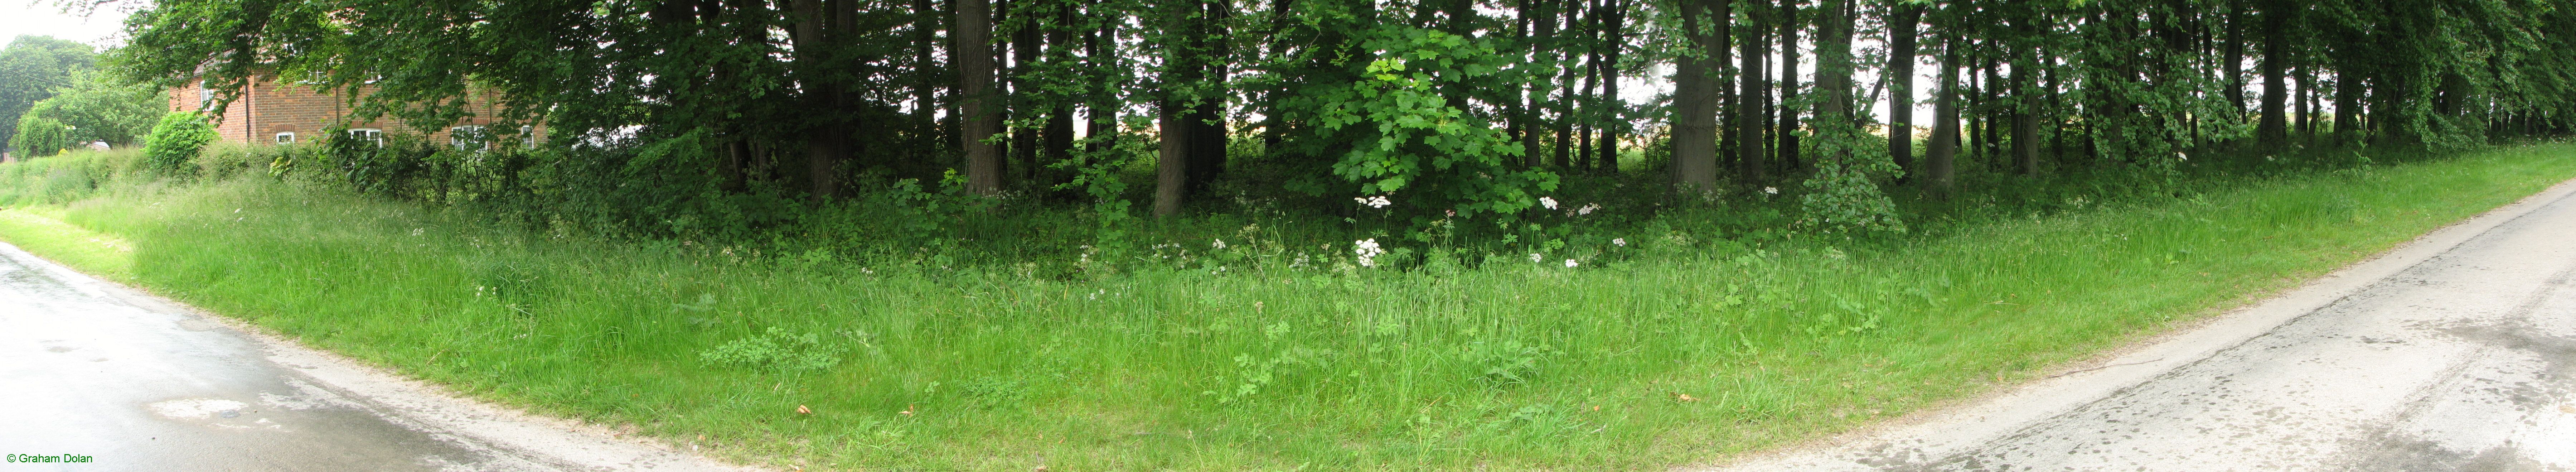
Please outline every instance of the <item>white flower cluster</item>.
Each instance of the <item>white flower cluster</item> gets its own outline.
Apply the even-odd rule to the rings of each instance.
[[[1587,215],[1602,208],[1598,203],[1592,203],[1580,208],[1575,212],[1579,215]]]
[[[1354,242],[1354,251],[1360,265],[1366,267],[1374,267],[1373,258],[1385,254],[1384,250],[1373,238]]]
[[[1577,261],[1573,259],[1567,259],[1564,263],[1566,268],[1574,268],[1579,265]]]
[[[1538,263],[1543,261],[1543,256],[1537,253],[1533,253],[1529,255],[1532,263]]]
[[[1215,239],[1212,244],[1213,248],[1219,250],[1225,249],[1227,246],[1225,242],[1220,239]]]
[[[1763,192],[1767,194],[1775,195],[1779,194],[1779,190],[1775,187],[1767,186],[1763,188]]]
[[[1624,247],[1626,244],[1624,238],[1614,238],[1612,242],[1613,242],[1614,246]]]
[[[1559,206],[1557,201],[1550,197],[1540,197],[1538,200],[1545,209],[1554,210]]]
[[[1377,196],[1373,197],[1354,197],[1359,204],[1373,208],[1382,208],[1391,205],[1391,201],[1385,196]]]

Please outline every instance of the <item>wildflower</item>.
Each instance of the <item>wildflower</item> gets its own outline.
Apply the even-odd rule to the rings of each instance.
[[[1382,208],[1391,205],[1391,201],[1385,196],[1376,196],[1374,197],[1355,197],[1355,201],[1362,205],[1374,208]]]
[[[1763,188],[1763,192],[1767,194],[1776,195],[1779,193],[1778,189],[1775,187],[1767,186]]]
[[[1550,197],[1540,197],[1539,200],[1540,204],[1545,208],[1549,210],[1554,210],[1558,208],[1558,202]]]
[[[1624,238],[1614,238],[1613,242],[1614,246],[1624,247],[1626,243],[1625,242]]]
[[[1359,263],[1364,267],[1374,267],[1374,263],[1373,258],[1383,254],[1385,252],[1378,243],[1371,239],[1355,241],[1355,246],[1354,251]]]
[[[1228,246],[1220,239],[1215,239],[1212,244],[1213,248],[1220,250],[1224,249]]]
[[[1592,212],[1602,209],[1602,208],[1598,203],[1591,203],[1577,210],[1577,215],[1587,215]]]
[[[1534,254],[1530,254],[1530,260],[1534,263],[1543,262],[1543,255],[1536,253],[1532,253]]]
[[[1574,268],[1579,265],[1577,261],[1573,259],[1567,259],[1564,263],[1566,268]]]

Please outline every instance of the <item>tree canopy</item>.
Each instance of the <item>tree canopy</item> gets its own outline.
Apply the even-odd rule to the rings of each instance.
[[[934,178],[954,170],[973,193],[1059,196],[1090,167],[1143,159],[1157,170],[1154,214],[1170,214],[1212,197],[1221,182],[1281,189],[1324,201],[1388,195],[1405,214],[1513,218],[1576,176],[1660,171],[1683,199],[1792,190],[1804,201],[1805,223],[1828,230],[1899,230],[1887,189],[1916,185],[1928,199],[1950,194],[1963,156],[1998,163],[1997,172],[2036,175],[2082,169],[2166,175],[2190,159],[2315,147],[2382,146],[2452,147],[2566,132],[2576,108],[2576,12],[2566,0],[2152,0],[2007,2],[1990,0],[1268,0],[779,0],[541,1],[161,0],[130,19],[133,78],[233,90],[262,73],[347,92],[362,114],[394,116],[432,130],[468,116],[467,96],[488,91],[501,98],[500,120],[546,123],[560,145],[640,146],[682,138],[715,157],[700,170],[737,192],[748,182],[774,182],[828,200],[866,174]]]
[[[15,37],[6,47],[0,47],[0,122],[9,126],[0,126],[0,143],[12,142],[20,118],[37,102],[53,96],[55,88],[71,86],[73,71],[88,69],[95,65],[94,48],[81,43],[44,36],[22,36]]]

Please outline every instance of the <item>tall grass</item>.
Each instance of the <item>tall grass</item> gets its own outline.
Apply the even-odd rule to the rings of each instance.
[[[482,221],[258,174],[184,183],[121,170],[132,156],[91,154],[0,166],[0,199],[19,206],[0,215],[0,239],[358,358],[508,404],[631,428],[740,461],[814,468],[932,470],[1304,470],[1629,469],[1672,465],[1807,438],[1970,394],[2293,284],[2576,175],[2576,146],[2547,145],[2405,164],[2283,174],[2189,197],[2110,204],[2064,202],[2074,210],[1961,225],[1903,244],[1852,244],[1809,238],[1753,244],[1673,233],[1639,235],[1578,267],[1508,254],[1427,253],[1416,271],[1359,268],[1341,250],[1279,243],[1278,229],[1247,226],[1231,237],[1157,250],[1166,267],[1091,278],[1046,277],[1015,265],[944,266],[934,259],[877,266],[813,257],[750,254],[680,242],[611,242],[476,223]],[[725,349],[797,351],[838,359],[822,370],[710,358]]]

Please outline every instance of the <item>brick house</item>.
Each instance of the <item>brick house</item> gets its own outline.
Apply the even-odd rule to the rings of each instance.
[[[269,144],[317,141],[320,133],[348,120],[348,106],[341,96],[308,86],[276,83],[274,76],[257,76],[248,86],[249,90],[227,108],[224,113],[213,118],[220,140],[225,142]],[[489,126],[498,111],[487,94],[477,94],[469,98],[468,105],[475,115],[444,129],[422,130],[379,119],[360,123],[346,123],[350,134],[381,139],[385,132],[424,135],[431,143],[445,142],[461,146],[470,144],[456,138],[460,135],[474,136]],[[169,97],[169,111],[198,111],[211,104],[215,94],[200,83],[171,90]],[[532,146],[543,131],[542,127],[527,128],[522,144]]]

